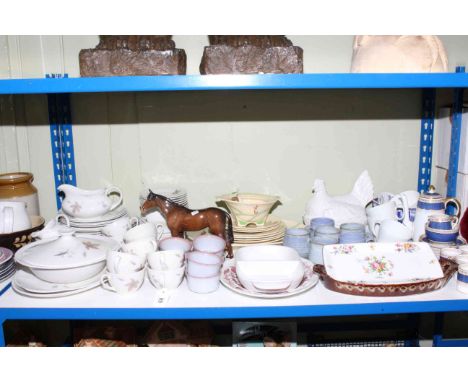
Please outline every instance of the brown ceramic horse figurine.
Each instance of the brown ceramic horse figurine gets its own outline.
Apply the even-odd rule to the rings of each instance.
[[[232,246],[233,238],[232,221],[230,215],[222,209],[212,207],[199,210],[191,210],[161,195],[155,194],[150,190],[147,199],[141,207],[141,212],[143,216],[152,210],[158,210],[166,220],[169,229],[173,237],[183,237],[184,231],[197,231],[205,228],[209,228],[210,233],[218,236],[222,238],[226,241],[226,248],[228,252],[228,257],[232,257]]]

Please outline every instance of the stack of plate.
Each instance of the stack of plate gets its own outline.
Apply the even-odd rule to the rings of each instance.
[[[234,240],[233,246],[237,247],[260,244],[282,244],[285,232],[286,225],[280,218],[270,215],[263,226],[256,226],[252,227],[248,226],[243,227],[239,226],[233,226]]]
[[[80,282],[63,284],[46,282],[33,275],[28,269],[24,270],[18,270],[12,282],[12,288],[18,293],[29,297],[44,298],[64,297],[67,296],[80,293],[94,288],[100,286],[100,280],[105,271],[105,270],[89,279]]]
[[[99,234],[102,228],[107,225],[124,216],[128,216],[126,209],[122,207],[120,207],[103,215],[95,217],[89,218],[84,218],[68,217],[70,223],[70,227],[74,229],[76,233],[80,233]]]
[[[185,206],[183,207],[188,207],[187,193],[184,189],[180,188],[158,188],[150,188],[153,193],[164,196],[179,204]],[[145,201],[148,195],[148,190],[143,190],[140,195],[140,199],[141,205]]]
[[[0,282],[1,282],[7,279],[12,276],[15,272],[15,268],[13,252],[10,250],[6,248],[0,247]]]

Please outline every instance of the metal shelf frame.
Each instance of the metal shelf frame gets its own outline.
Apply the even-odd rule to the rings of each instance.
[[[453,89],[454,104],[449,176],[448,195],[452,196],[456,189],[463,96],[464,89],[468,88],[468,73],[458,67],[456,73],[400,74],[351,74],[345,73],[315,74],[215,75],[155,76],[76,78],[54,75],[41,79],[12,79],[0,80],[0,94],[48,94],[54,170],[57,185],[64,183],[76,184],[71,115],[70,93],[176,91],[295,90],[346,89],[423,89],[419,166],[417,190],[426,191],[431,181],[432,152],[436,89]],[[272,318],[364,315],[437,312],[441,323],[443,312],[468,311],[468,299],[415,302],[393,302],[337,305],[253,307],[211,308],[150,308],[146,309],[108,308],[97,309],[49,308],[0,308],[0,346],[5,346],[2,322],[10,319],[203,319]],[[443,339],[441,333],[437,333],[434,340],[439,347],[453,343]],[[9,290],[9,285],[0,292],[0,304],[2,294]],[[57,198],[58,207],[61,201]]]

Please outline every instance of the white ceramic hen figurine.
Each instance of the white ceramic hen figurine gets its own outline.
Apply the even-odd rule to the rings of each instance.
[[[355,182],[352,192],[348,194],[339,196],[329,196],[326,190],[324,181],[320,179],[315,179],[314,184],[313,197],[307,202],[305,214],[303,218],[304,224],[308,225],[311,219],[317,217],[328,217],[334,219],[337,228],[343,223],[354,222],[363,224],[367,224],[367,219],[365,211],[365,206],[373,199],[374,191],[373,183],[366,169]]]

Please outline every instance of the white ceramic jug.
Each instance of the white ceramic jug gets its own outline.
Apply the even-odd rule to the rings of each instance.
[[[122,203],[122,193],[120,189],[114,186],[103,189],[91,190],[84,190],[68,184],[63,184],[58,187],[59,191],[63,192],[65,196],[62,202],[62,209],[67,215],[78,218],[86,218],[97,217],[115,209]],[[118,194],[118,199],[114,201],[108,196],[112,193]]]
[[[459,218],[461,209],[460,202],[455,198],[445,198],[436,192],[434,187],[430,185],[429,191],[422,193],[419,197],[415,217],[413,229],[413,241],[419,241],[421,236],[425,233],[425,226],[430,215],[444,215],[448,204],[454,204],[456,208],[456,212],[455,215]]]
[[[8,233],[22,231],[31,228],[31,221],[27,212],[26,206],[26,202],[14,201],[16,202],[0,202],[0,233]]]

